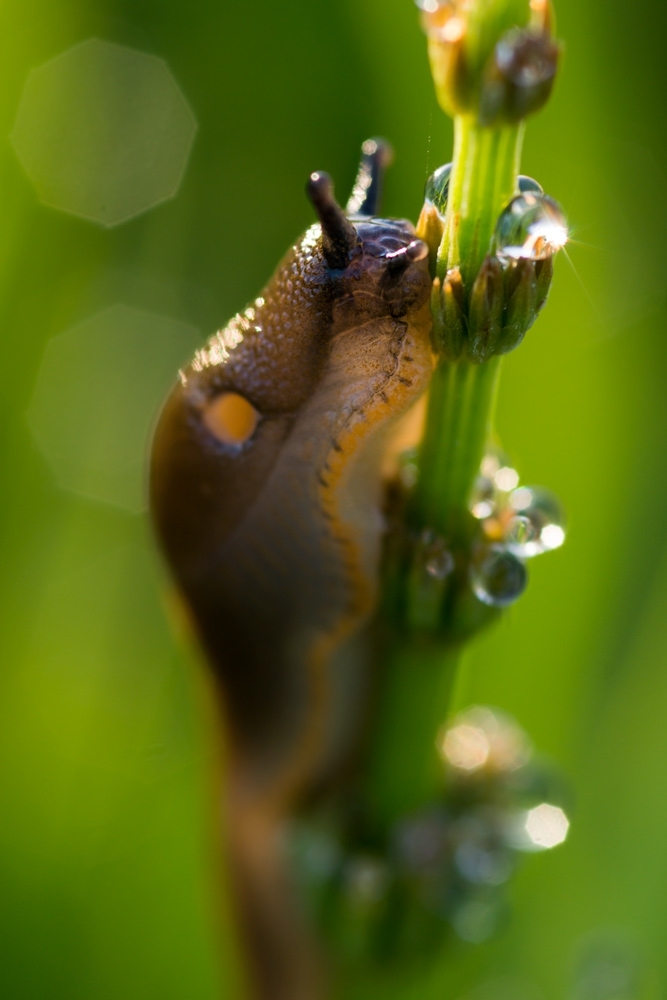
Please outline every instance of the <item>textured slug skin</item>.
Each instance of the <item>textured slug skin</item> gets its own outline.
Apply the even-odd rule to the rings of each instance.
[[[260,940],[254,961],[264,963],[262,997],[300,997],[297,982],[280,987],[280,962],[297,946],[277,937],[293,933],[277,914],[281,875],[271,862],[266,840],[279,817],[336,771],[352,741],[363,689],[355,665],[336,653],[359,629],[375,605],[382,524],[380,513],[380,463],[387,430],[424,389],[431,372],[429,296],[431,284],[426,257],[397,266],[396,255],[416,239],[410,223],[375,219],[354,221],[359,240],[344,269],[331,270],[324,257],[320,226],[315,224],[286,256],[261,297],[199,350],[165,405],[154,438],[151,469],[151,508],[159,537],[222,692],[231,765],[232,850],[246,857],[237,874],[250,936]],[[245,442],[214,433],[217,412],[225,419],[229,393],[247,400],[257,415],[237,437],[254,428]]]

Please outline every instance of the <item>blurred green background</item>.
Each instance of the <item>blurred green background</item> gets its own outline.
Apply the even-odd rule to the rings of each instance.
[[[237,996],[232,953],[219,956],[211,870],[211,755],[196,682],[166,616],[166,584],[143,511],[145,441],[159,402],[191,348],[257,294],[290,243],[312,220],[302,187],[311,169],[327,169],[344,197],[352,184],[360,142],[373,133],[389,136],[397,154],[386,188],[386,213],[416,218],[427,173],[450,158],[451,128],[435,104],[416,10],[409,0],[232,4],[134,0],[5,0],[0,9],[0,193],[1,418],[0,562],[0,995],[7,1000],[170,1000]],[[477,946],[462,944],[400,994],[417,1000],[633,1000],[667,993],[667,567],[665,544],[667,339],[665,335],[666,137],[664,126],[666,8],[655,0],[629,12],[627,4],[558,0],[558,33],[567,48],[551,104],[528,128],[523,167],[561,201],[572,224],[571,267],[561,254],[549,307],[520,350],[505,362],[496,422],[503,444],[527,482],[550,486],[563,498],[571,520],[567,546],[534,565],[527,595],[470,652],[457,688],[457,707],[477,701],[509,710],[568,778],[575,798],[569,839],[561,849],[527,859],[511,887],[512,920],[493,941]],[[135,57],[85,46],[29,78],[30,72],[92,37],[145,54]],[[590,948],[621,957],[596,976],[580,971]],[[86,76],[101,50],[109,57],[101,84]],[[75,146],[72,121],[88,128],[89,145]],[[114,139],[128,118],[128,147]],[[141,182],[132,176],[133,157],[145,166]]]

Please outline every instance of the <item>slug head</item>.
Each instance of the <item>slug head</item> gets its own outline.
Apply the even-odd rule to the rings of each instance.
[[[322,250],[332,281],[332,333],[355,327],[372,320],[389,316],[403,321],[423,308],[429,299],[431,283],[427,265],[428,249],[425,243],[415,237],[413,226],[405,220],[389,220],[358,214],[349,219],[334,199],[332,182],[326,173],[312,173],[307,186],[307,192],[320,218]],[[386,158],[378,162],[378,170],[386,162]]]
[[[177,577],[184,586],[203,584],[223,545],[257,500],[301,413],[315,398],[328,363],[333,337],[374,321],[428,324],[431,281],[425,244],[416,238],[410,222],[370,218],[364,212],[376,207],[379,178],[374,173],[382,170],[388,159],[387,148],[377,144],[362,163],[372,177],[367,201],[355,204],[359,214],[349,218],[335,201],[330,179],[324,173],[311,174],[307,189],[320,220],[287,254],[260,298],[213,337],[184,370],[161,415],[154,439],[151,475],[151,502],[158,530]],[[364,369],[384,364],[382,339],[386,326],[378,325],[377,358],[364,358]],[[341,382],[340,408],[345,405],[345,383]]]

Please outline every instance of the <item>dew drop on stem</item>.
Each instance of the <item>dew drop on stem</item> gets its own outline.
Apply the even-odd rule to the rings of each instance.
[[[510,494],[510,507],[515,513],[509,525],[506,541],[507,548],[515,555],[521,558],[529,558],[560,547],[565,539],[565,517],[560,502],[554,494],[544,488],[534,487],[520,487]]]
[[[557,202],[548,196],[531,191],[516,195],[498,218],[494,237],[495,253],[501,261],[517,260],[523,258],[531,260],[543,260],[553,255],[567,242],[568,230],[565,217]]]
[[[494,545],[483,551],[482,555],[471,566],[470,574],[472,587],[476,597],[484,604],[495,607],[505,607],[515,602],[524,591],[527,583],[527,573],[524,565],[514,554],[502,546]]]
[[[452,169],[452,163],[448,163],[438,168],[428,179],[425,186],[425,200],[434,206],[440,215],[444,216],[446,212],[450,180]]]

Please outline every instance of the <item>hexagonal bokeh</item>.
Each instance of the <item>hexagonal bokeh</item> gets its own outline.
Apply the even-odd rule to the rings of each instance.
[[[177,377],[177,373],[201,339],[197,330],[183,323],[118,304],[51,339],[45,350],[28,413],[28,422],[37,443],[62,487],[81,495],[117,505],[136,513],[145,507],[147,454],[151,430],[162,402]]]
[[[27,79],[10,140],[42,203],[110,227],[130,219],[174,195],[182,180],[197,125],[191,110],[164,60],[98,39],[89,39],[33,70]]]

